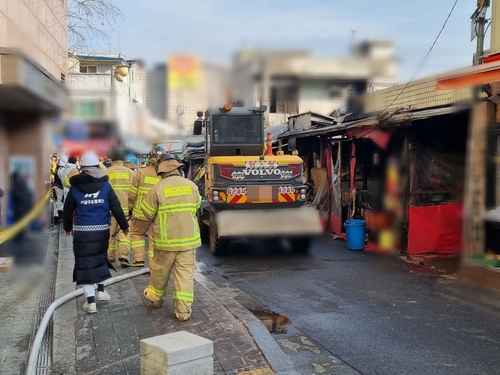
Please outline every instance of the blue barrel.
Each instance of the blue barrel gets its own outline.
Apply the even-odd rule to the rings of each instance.
[[[353,219],[345,221],[345,225],[347,240],[347,246],[349,250],[363,250],[365,246],[365,232],[366,224],[365,220],[359,220]]]

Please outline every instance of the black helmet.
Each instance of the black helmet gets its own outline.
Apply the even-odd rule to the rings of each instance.
[[[113,148],[109,154],[109,158],[110,157],[112,161],[123,161],[125,157],[125,153],[123,150],[115,148],[114,150]]]

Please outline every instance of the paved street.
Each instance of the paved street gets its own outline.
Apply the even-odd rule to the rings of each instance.
[[[83,297],[70,301],[55,311],[53,328],[52,367],[59,374],[139,374],[139,361],[138,347],[140,339],[184,329],[214,341],[214,366],[216,374],[236,374],[254,370],[270,370],[273,351],[266,351],[261,339],[248,330],[249,324],[241,314],[242,306],[261,317],[278,312],[280,319],[290,318],[291,324],[280,325],[270,338],[299,374],[495,374],[500,364],[500,360],[496,354],[500,346],[499,293],[466,288],[457,279],[434,276],[396,258],[383,258],[346,250],[345,243],[324,237],[318,239],[309,255],[296,256],[277,242],[237,241],[228,257],[214,258],[205,246],[198,251],[198,271],[195,291],[197,296],[192,319],[187,322],[178,322],[172,315],[172,301],[168,299],[161,309],[148,308],[140,295],[149,280],[146,274],[108,287],[113,301],[99,304],[97,315],[90,316],[82,312]],[[15,271],[1,275],[3,324],[0,328],[1,360],[1,373],[22,374],[40,291],[35,281],[42,278],[44,270],[40,258],[44,253],[37,249],[37,267],[27,258],[20,257]],[[73,262],[70,238],[62,236],[59,240],[56,298],[74,289],[74,284],[70,283]],[[119,268],[119,274],[136,270]],[[47,235],[42,245],[47,247]]]
[[[231,289],[243,299],[252,298],[271,310],[291,319],[292,326],[284,326],[288,333],[274,335],[284,352],[291,357],[300,373],[335,373],[334,366],[338,357],[362,374],[497,374],[500,367],[500,316],[498,312],[499,292],[480,292],[461,287],[459,281],[417,272],[416,268],[396,258],[384,259],[358,252],[347,251],[343,241],[335,241],[326,236],[317,240],[309,256],[294,256],[275,244],[263,242],[238,242],[233,244],[230,257],[213,258],[206,247],[198,251],[198,260],[202,262],[206,275],[217,284]]]
[[[185,322],[178,321],[174,316],[172,299],[167,297],[163,306],[158,309],[148,305],[142,296],[142,292],[149,282],[149,274],[144,274],[107,287],[112,301],[98,303],[98,310],[96,314],[90,315],[84,312],[81,307],[86,299],[82,296],[68,302],[59,308],[54,315],[53,368],[56,374],[69,374],[73,373],[95,375],[120,374],[136,375],[140,373],[139,343],[141,339],[179,331],[187,331],[214,341],[214,375],[237,374],[253,370],[268,370],[269,366],[260,350],[241,322],[208,289],[203,277],[196,279],[195,288],[196,301],[191,319]],[[71,237],[61,235],[56,297],[74,290],[74,285],[71,281],[73,261]],[[138,270],[134,268],[123,269],[116,265],[118,273],[112,272],[113,277]],[[172,296],[172,281],[170,281],[167,296]]]

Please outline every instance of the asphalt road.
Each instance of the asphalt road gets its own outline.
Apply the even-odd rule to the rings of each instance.
[[[465,288],[459,281],[420,273],[397,258],[388,259],[347,250],[344,242],[322,237],[316,241],[310,253],[302,256],[290,254],[285,247],[275,243],[252,241],[233,242],[231,253],[228,257],[214,258],[205,246],[198,251],[198,259],[207,276],[215,280],[224,279],[251,296],[270,309],[292,319],[292,329],[305,335],[312,341],[363,374],[500,374],[500,292]]]

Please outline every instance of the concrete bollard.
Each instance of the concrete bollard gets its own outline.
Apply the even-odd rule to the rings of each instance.
[[[183,331],[148,338],[140,341],[141,368],[140,375],[213,375],[213,342],[202,337]]]

